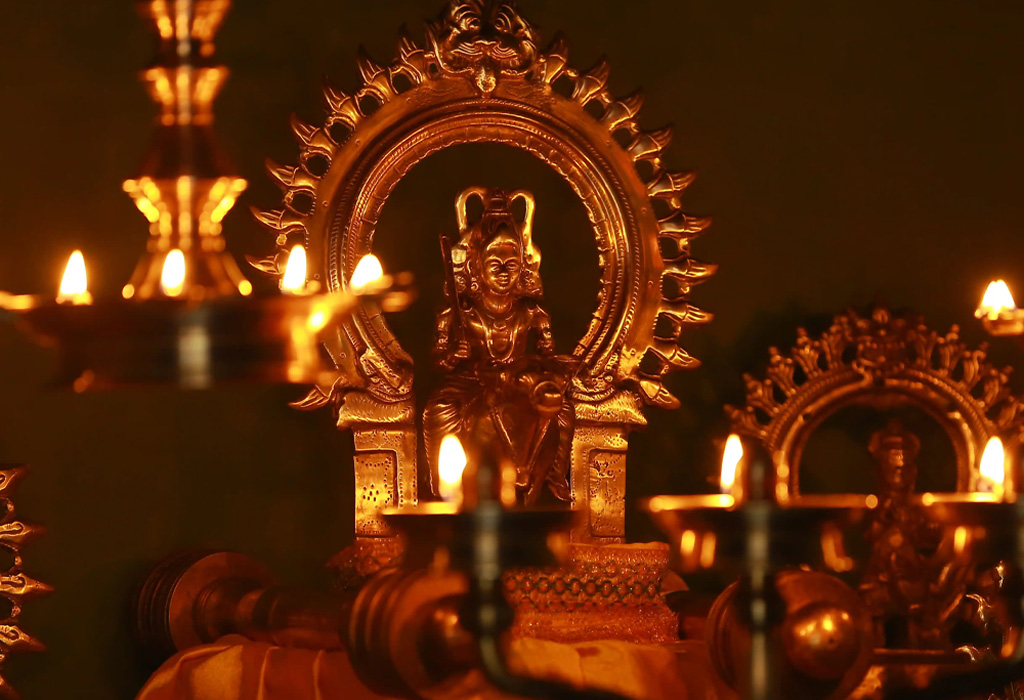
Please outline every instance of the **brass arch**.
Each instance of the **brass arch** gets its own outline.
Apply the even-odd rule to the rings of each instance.
[[[298,166],[267,165],[271,175],[284,191],[283,207],[254,214],[276,236],[277,254],[254,264],[272,274],[281,274],[288,247],[301,239],[306,245],[313,275],[329,290],[343,289],[358,260],[370,251],[379,216],[396,184],[420,161],[452,145],[481,142],[523,149],[558,172],[583,202],[593,227],[601,270],[598,306],[574,353],[583,361],[570,389],[576,418],[572,446],[571,486],[573,506],[589,513],[572,536],[582,542],[616,542],[624,538],[626,449],[629,430],[646,422],[642,409],[646,404],[670,408],[680,403],[662,384],[666,373],[700,364],[677,344],[683,329],[710,321],[712,316],[689,302],[691,289],[711,276],[717,267],[692,259],[689,245],[711,222],[683,214],[681,198],[693,175],[667,170],[662,158],[673,134],[669,128],[643,132],[636,122],[644,98],[639,92],[617,99],[608,89],[609,68],[603,61],[585,72],[569,65],[567,43],[557,38],[547,50],[539,51],[534,27],[519,15],[513,1],[500,0],[504,21],[481,37],[478,25],[459,24],[461,0],[452,0],[436,21],[429,22],[425,49],[404,36],[394,61],[382,66],[363,54],[358,61],[363,85],[350,95],[328,85],[324,92],[328,115],[322,127],[292,121],[301,148]],[[381,509],[417,502],[417,440],[412,362],[377,309],[367,306],[329,336],[325,347],[339,370],[332,386],[316,386],[296,407],[334,406],[339,426],[354,429],[357,494],[356,531],[361,538],[387,535]],[[523,192],[527,202],[527,227],[532,240],[532,206]],[[499,55],[490,50],[495,37],[504,45]]]
[[[998,370],[987,361],[984,348],[970,350],[960,341],[958,328],[942,335],[926,327],[919,319],[894,318],[886,309],[876,309],[870,318],[862,318],[852,311],[836,317],[830,329],[813,341],[801,328],[797,344],[786,356],[773,348],[766,377],[760,380],[746,375],[747,399],[744,407],[726,407],[735,431],[758,440],[773,457],[782,496],[794,499],[800,498],[800,467],[805,446],[812,433],[841,409],[855,404],[882,409],[911,404],[927,413],[947,434],[956,454],[957,491],[973,490],[977,482],[980,457],[989,437],[1000,436],[1014,454],[1018,452],[1024,423],[1024,403],[1008,393],[1008,370]]]
[[[523,64],[485,80],[471,70],[448,71],[436,41],[425,51],[405,37],[393,64],[382,67],[364,56],[359,62],[365,85],[351,96],[327,87],[328,119],[320,128],[297,122],[293,125],[302,146],[299,167],[268,166],[285,191],[284,209],[256,213],[259,220],[277,233],[278,256],[259,265],[263,269],[280,268],[281,252],[299,235],[306,242],[312,268],[329,289],[341,289],[359,257],[370,251],[378,216],[395,185],[416,164],[435,152],[456,144],[478,142],[504,144],[525,150],[555,169],[583,201],[595,231],[602,269],[601,290],[591,325],[575,350],[585,361],[573,393],[583,401],[602,402],[627,388],[640,402],[669,407],[678,404],[661,383],[666,372],[699,364],[676,344],[683,327],[708,321],[712,316],[688,303],[690,288],[713,274],[715,267],[691,260],[688,243],[710,223],[681,213],[680,196],[693,176],[664,169],[661,156],[671,137],[670,129],[643,133],[635,123],[643,98],[638,94],[616,100],[607,90],[607,64],[582,73],[568,66],[566,44],[558,39],[546,52],[525,52]],[[327,348],[338,365],[360,358],[364,369],[377,378],[364,389],[382,402],[399,401],[411,391],[410,362],[380,314],[373,309],[359,314]],[[310,211],[301,211],[293,205],[299,192],[314,202]],[[561,94],[553,85],[561,78],[568,78],[572,94]],[[671,279],[679,292],[665,298],[662,280]],[[650,165],[651,177],[643,179],[636,168],[641,161]],[[397,85],[399,75],[409,86],[402,92]],[[374,110],[365,109],[367,99],[377,104]],[[655,326],[669,329],[656,336]]]

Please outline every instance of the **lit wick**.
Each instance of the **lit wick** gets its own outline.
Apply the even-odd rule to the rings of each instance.
[[[281,290],[288,294],[299,294],[305,291],[306,286],[307,268],[306,252],[302,245],[295,245],[290,251],[280,285]]]
[[[186,262],[183,253],[180,249],[175,248],[168,252],[163,265],[161,276],[161,286],[165,295],[169,297],[176,297],[180,295],[184,289],[186,274]]]
[[[741,478],[738,478],[738,466],[744,454],[741,440],[737,434],[730,434],[725,444],[722,461],[720,477],[720,487],[722,493],[732,495],[737,502],[741,500],[743,487]]]
[[[353,293],[360,294],[371,291],[373,284],[384,278],[384,271],[380,261],[374,254],[367,254],[360,259],[355,268],[349,281],[350,287]]]
[[[1002,441],[997,437],[992,437],[986,445],[980,462],[979,473],[976,489],[979,493],[993,494],[995,500],[1002,501],[1004,494],[1004,486],[1006,475],[1005,451]]]
[[[59,304],[87,305],[92,303],[92,297],[88,290],[86,267],[83,254],[80,250],[75,250],[70,256],[63,275],[56,300]]]
[[[461,507],[463,497],[462,480],[467,464],[467,456],[458,438],[454,435],[444,435],[439,448],[438,463],[438,475],[439,479],[438,490],[440,497],[447,503],[453,504],[457,510]]]
[[[996,319],[1002,312],[1016,310],[1016,305],[1007,283],[1000,279],[990,283],[985,292],[981,303],[975,313],[976,318],[983,318]]]

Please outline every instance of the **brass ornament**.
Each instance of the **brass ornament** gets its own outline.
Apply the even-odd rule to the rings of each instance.
[[[228,75],[227,68],[213,63],[214,36],[230,6],[230,0],[139,0],[140,12],[153,23],[160,40],[158,58],[142,75],[150,95],[160,108],[154,141],[141,166],[139,175],[124,182],[124,188],[151,225],[147,250],[123,291],[124,298],[146,299],[167,297],[160,280],[168,252],[181,250],[185,260],[185,287],[190,298],[203,298],[249,294],[252,288],[225,247],[220,224],[248,183],[234,174],[235,170],[218,147],[213,132],[213,102]]]
[[[13,653],[44,650],[46,646],[22,629],[20,618],[24,601],[52,591],[52,587],[31,577],[24,573],[21,551],[24,546],[45,532],[44,528],[17,519],[11,493],[25,473],[25,466],[0,466],[0,509],[4,513],[0,519],[0,546],[14,557],[9,569],[0,572],[0,594],[9,606],[9,611],[0,620],[0,665]],[[15,699],[20,696],[4,677],[0,674],[0,697]]]
[[[482,420],[490,422],[489,433],[496,436],[498,460],[515,468],[514,487],[517,500],[533,506],[547,489],[562,501],[570,501],[569,464],[575,412],[567,393],[579,364],[573,356],[555,356],[550,317],[542,305],[540,253],[532,241],[534,198],[529,192],[471,187],[459,195],[456,202],[460,238],[454,246],[442,235],[441,244],[447,275],[447,303],[437,317],[434,354],[437,368],[448,373],[443,384],[428,400],[423,417],[423,431],[432,482],[437,484],[438,448],[445,435],[455,435],[467,442],[480,432]],[[470,224],[466,205],[471,197],[479,197],[484,207],[480,220]],[[517,221],[511,208],[518,199],[527,203],[524,221]]]
[[[950,632],[965,601],[972,571],[953,556],[951,541],[944,542],[944,528],[929,519],[914,497],[920,441],[895,420],[888,427],[872,436],[869,450],[876,463],[878,507],[872,511],[865,539],[871,548],[858,590],[875,620],[877,643],[888,648],[903,648],[951,651]]]
[[[835,577],[819,572],[793,569],[778,573],[775,582],[782,621],[772,632],[770,642],[774,651],[776,664],[770,671],[775,678],[778,697],[788,698],[841,700],[858,686],[871,664],[873,648],[870,617],[855,592]],[[750,634],[742,615],[742,587],[738,582],[730,585],[716,600],[709,612],[705,631],[711,663],[717,675],[733,688],[742,687],[745,662],[750,652]]]
[[[887,309],[878,308],[866,319],[852,311],[836,316],[830,328],[815,340],[803,329],[798,329],[796,345],[786,355],[772,347],[765,379],[745,375],[746,406],[726,408],[735,431],[760,441],[775,461],[779,500],[800,498],[800,460],[809,435],[841,408],[851,405],[869,405],[883,410],[909,404],[923,410],[945,430],[954,448],[957,460],[957,491],[974,490],[981,454],[989,438],[998,435],[1014,450],[1024,430],[1024,401],[1009,393],[1009,368],[997,369],[987,358],[987,346],[971,349],[961,340],[956,325],[945,335],[928,328],[921,319],[894,317]]]
[[[679,618],[666,606],[661,584],[668,573],[669,545],[658,543],[597,546],[573,543],[569,545],[567,561],[561,568],[517,569],[507,572],[503,578],[507,599],[517,614],[511,632],[514,637],[527,637],[571,643],[608,639],[621,639],[636,643],[666,643],[678,640]],[[579,613],[586,613],[586,624],[580,624]]]
[[[642,131],[637,123],[642,93],[616,98],[608,89],[609,66],[603,61],[586,72],[569,65],[567,44],[560,36],[545,50],[537,50],[537,33],[511,2],[453,1],[429,27],[426,49],[404,35],[395,60],[381,65],[361,51],[358,64],[364,85],[351,95],[329,85],[323,89],[328,116],[321,127],[292,119],[301,154],[297,166],[268,165],[269,173],[285,192],[282,207],[254,214],[275,235],[276,254],[254,264],[265,272],[281,275],[285,251],[296,241],[306,243],[312,274],[327,290],[344,290],[359,258],[370,252],[379,215],[395,186],[416,163],[449,146],[473,142],[502,144],[526,150],[561,174],[584,203],[594,229],[601,268],[601,290],[590,327],[573,352],[580,364],[572,383],[575,423],[570,472],[573,505],[590,513],[589,521],[575,534],[576,539],[614,542],[624,537],[625,450],[628,430],[646,423],[640,409],[645,403],[672,409],[679,403],[661,383],[666,373],[700,364],[677,344],[683,328],[709,321],[712,316],[689,303],[690,288],[711,276],[716,267],[692,260],[688,246],[711,222],[683,214],[681,197],[694,175],[667,170],[662,160],[672,130]],[[417,440],[411,361],[378,309],[369,304],[325,342],[340,375],[333,384],[315,387],[296,407],[309,409],[333,405],[341,428],[353,428],[356,441],[357,500],[363,505],[356,517],[357,536],[386,535],[380,510],[415,505]]]

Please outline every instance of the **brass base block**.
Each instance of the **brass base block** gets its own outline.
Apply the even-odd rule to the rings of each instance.
[[[569,643],[605,639],[616,639],[640,643],[670,642],[678,639],[678,617],[667,606],[661,594],[662,579],[668,571],[669,547],[663,543],[589,545],[573,543],[569,547],[569,558],[565,566],[557,569],[516,569],[505,576],[506,596],[517,613],[512,635]]]

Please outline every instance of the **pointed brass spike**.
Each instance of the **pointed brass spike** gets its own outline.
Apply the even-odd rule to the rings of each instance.
[[[290,403],[291,407],[301,410],[314,410],[327,405],[341,396],[345,389],[352,388],[356,386],[346,375],[340,374],[329,387],[326,383],[314,385],[304,398]]]
[[[0,575],[0,594],[9,598],[29,598],[47,594],[53,591],[53,586],[37,580],[16,569]]]
[[[329,112],[334,112],[340,109],[342,105],[349,97],[345,92],[335,86],[329,79],[325,77],[323,83],[323,95]]]
[[[327,406],[330,402],[330,397],[326,395],[317,387],[313,387],[304,398],[289,403],[289,407],[299,410],[315,410]]]
[[[642,379],[638,382],[643,398],[649,403],[667,409],[677,409],[680,405],[680,401],[667,390],[660,381],[648,379]]]
[[[15,466],[7,467],[0,469],[0,493],[5,495],[14,489],[26,473],[27,469],[24,465],[17,465]]]
[[[351,96],[346,96],[336,107],[328,119],[328,124],[332,124],[339,121],[343,123],[350,129],[354,129],[362,118],[362,113],[360,112],[357,100]]]
[[[702,324],[710,322],[714,317],[712,314],[684,301],[664,300],[659,304],[658,312],[668,317],[676,324]]]
[[[692,369],[700,366],[700,361],[690,355],[676,344],[662,341],[656,341],[651,347],[651,351],[662,361],[674,369]]]
[[[681,257],[667,262],[662,276],[672,278],[686,284],[700,283],[711,277],[717,272],[718,266],[714,264],[702,263],[686,256]]]
[[[659,158],[674,136],[672,127],[665,127],[658,130],[639,133],[628,147],[629,152],[635,160]]]
[[[420,49],[412,38],[405,24],[400,26],[399,55],[399,59],[403,62],[408,62],[411,57],[417,53]]]
[[[543,70],[542,80],[549,85],[556,80],[564,71],[568,63],[568,45],[563,33],[559,32],[554,38],[548,48],[544,53]]]
[[[45,533],[45,528],[41,526],[15,520],[0,524],[0,545],[11,547],[19,547],[37,538]]]
[[[659,237],[670,238],[682,249],[694,238],[711,225],[711,217],[700,218],[689,216],[679,212],[657,222],[657,233]]]
[[[0,624],[0,649],[3,653],[29,651],[45,651],[45,646],[41,642],[24,632],[19,626],[12,624]]]
[[[572,99],[582,104],[586,104],[605,88],[610,72],[609,64],[603,57],[591,70],[579,77],[572,95]]]
[[[297,138],[303,145],[309,145],[317,131],[316,127],[303,122],[297,115],[293,114],[290,121],[291,127]]]
[[[648,186],[648,191],[651,196],[672,199],[679,197],[686,188],[695,180],[696,176],[694,172],[673,172],[665,171],[652,182]]]
[[[285,209],[269,210],[261,210],[253,205],[251,210],[255,218],[262,224],[271,230],[283,232],[290,232],[298,230],[304,230],[304,226],[302,222],[302,217]]]
[[[276,256],[260,259],[246,254],[245,259],[252,267],[261,272],[274,276],[280,276],[281,272],[279,264]]]
[[[372,59],[364,46],[360,45],[358,49],[357,58],[357,62],[360,73],[364,83],[368,84],[373,82],[385,69]]]
[[[632,122],[642,107],[644,100],[644,94],[640,89],[633,93],[610,104],[600,121],[605,128],[611,133]]]
[[[427,54],[411,37],[406,27],[403,24],[400,30],[399,55],[399,70],[403,73],[414,83],[418,85],[425,81],[428,77],[427,68]]]
[[[712,220],[710,216],[703,217],[689,216],[679,213],[668,217],[657,222],[657,230],[660,235],[666,235],[674,237],[692,237],[711,226]]]
[[[280,188],[286,189],[293,184],[298,166],[283,166],[278,164],[270,158],[266,158],[264,162],[267,172]]]

